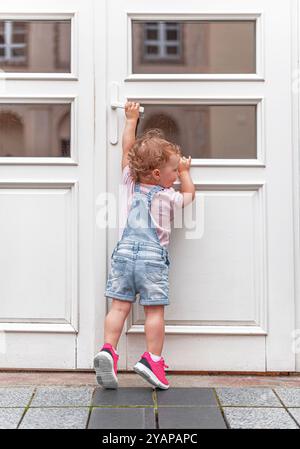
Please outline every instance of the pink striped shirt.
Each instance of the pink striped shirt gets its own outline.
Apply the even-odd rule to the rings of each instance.
[[[162,246],[168,246],[171,232],[171,223],[174,218],[174,208],[182,208],[183,202],[183,194],[177,191],[173,188],[164,188],[164,189],[154,194],[151,205],[151,216],[156,228],[159,239]],[[120,203],[121,213],[120,217],[121,225],[119,228],[119,240],[121,239],[131,205],[134,192],[135,183],[131,176],[129,167],[128,165],[124,167],[122,175],[122,195]],[[148,193],[154,185],[148,184],[140,183],[140,188],[142,193]]]

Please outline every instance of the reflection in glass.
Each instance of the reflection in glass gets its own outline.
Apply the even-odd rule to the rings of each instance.
[[[178,105],[154,104],[140,104],[145,107],[144,118],[139,119],[137,130],[137,136],[139,136],[145,131],[152,128],[158,128],[162,130],[166,139],[174,142],[180,145],[182,149],[183,155],[187,156],[191,155],[192,158],[218,158],[222,159],[231,158],[257,158],[256,135],[256,105],[200,105],[182,104]]]
[[[0,157],[70,157],[70,122],[71,104],[6,104],[0,103]]]
[[[71,20],[32,20],[28,21],[14,20],[0,20],[0,70],[7,72],[45,72],[50,73],[61,72],[70,73],[71,49]]]
[[[180,40],[180,23],[158,22],[147,22],[143,25],[144,31],[144,41],[143,56],[145,60],[156,60],[160,61],[164,59],[176,60],[180,60],[181,55]]]
[[[255,34],[256,24],[254,20],[236,21],[199,21],[154,21],[148,22],[135,19],[132,23],[132,49],[133,73],[166,73],[170,74],[193,73],[255,73],[256,69],[255,40]]]

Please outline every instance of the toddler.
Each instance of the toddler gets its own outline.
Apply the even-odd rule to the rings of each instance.
[[[195,188],[190,175],[191,156],[187,159],[181,156],[181,151],[179,146],[164,139],[162,133],[155,128],[145,133],[136,140],[135,134],[140,104],[127,101],[125,107],[126,121],[122,139],[123,154],[122,159],[122,183],[127,195],[127,200],[121,202],[125,210],[126,223],[120,227],[119,239],[112,253],[110,271],[106,286],[105,296],[112,298],[112,306],[105,319],[104,344],[94,359],[97,382],[105,388],[118,388],[117,371],[118,355],[117,346],[125,321],[131,309],[131,305],[136,301],[136,294],[139,293],[139,304],[143,305],[145,313],[145,330],[147,349],[132,369],[152,385],[162,389],[169,389],[169,384],[165,374],[165,367],[168,368],[161,355],[164,341],[164,307],[169,304],[169,289],[168,278],[170,261],[168,251],[169,239],[171,228],[170,223],[174,218],[175,208],[181,208],[193,201],[195,194]],[[178,193],[172,186],[179,175],[182,190]]]

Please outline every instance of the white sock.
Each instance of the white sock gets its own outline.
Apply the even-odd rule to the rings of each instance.
[[[151,353],[150,351],[149,353],[153,361],[157,362],[158,361],[161,359],[161,356],[156,355]]]

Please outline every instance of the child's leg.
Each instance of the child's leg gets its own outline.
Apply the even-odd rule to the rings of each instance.
[[[147,350],[153,354],[160,356],[162,351],[164,340],[165,331],[164,314],[164,308],[163,304],[158,306],[144,306],[145,316],[145,323],[144,327],[146,336]]]
[[[132,302],[114,299],[112,301],[112,306],[109,312],[106,316],[105,321],[104,339],[104,343],[109,343],[116,349],[125,321],[131,309],[131,303]]]

